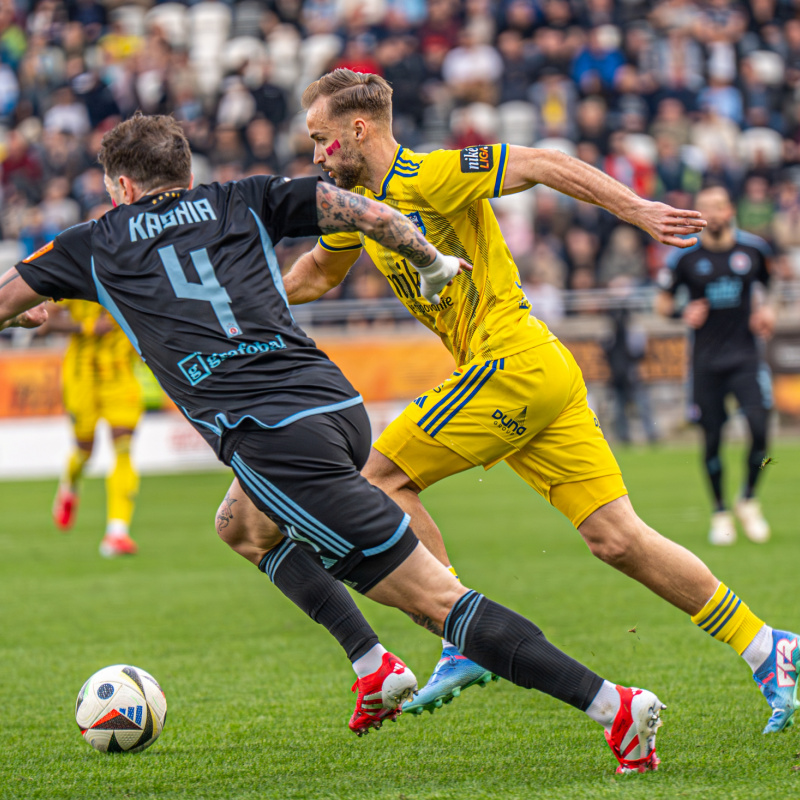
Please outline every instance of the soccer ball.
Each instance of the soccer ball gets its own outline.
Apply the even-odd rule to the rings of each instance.
[[[150,746],[159,736],[166,720],[167,706],[165,695],[158,683],[149,673],[136,667],[121,664],[107,667],[98,671],[85,682],[78,695],[75,710],[76,721],[85,740],[95,749],[105,752],[139,752]]]

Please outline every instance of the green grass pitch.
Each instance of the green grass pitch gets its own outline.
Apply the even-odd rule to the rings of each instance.
[[[135,559],[107,562],[96,554],[104,517],[101,481],[87,481],[77,526],[70,535],[57,534],[48,520],[54,482],[0,483],[0,798],[233,798],[426,800],[434,798],[789,798],[800,797],[800,729],[766,738],[760,734],[769,712],[743,661],[645,589],[592,558],[571,526],[503,466],[486,473],[478,469],[450,479],[423,495],[442,528],[462,581],[534,619],[555,643],[611,680],[653,688],[668,706],[658,741],[663,767],[656,774],[614,777],[615,762],[597,724],[549,697],[501,683],[473,689],[432,716],[406,716],[359,740],[345,726],[353,708],[352,672],[337,644],[284,599],[262,574],[227,549],[214,534],[212,517],[230,479],[226,473],[144,478],[133,531],[142,549]],[[705,543],[709,510],[696,447],[622,451],[619,455],[635,507],[650,524],[699,553],[758,613],[776,626],[800,629],[798,594],[800,446],[782,443],[773,450],[761,494],[775,533],[767,546],[741,541],[733,548],[715,550]],[[152,671],[166,691],[170,713],[160,741],[141,755],[98,754],[82,741],[73,718],[74,699],[84,680],[97,669],[121,661]],[[424,682],[438,655],[439,642],[396,611],[359,600],[387,646],[403,657]],[[727,458],[732,487],[741,475],[741,449],[731,448]]]

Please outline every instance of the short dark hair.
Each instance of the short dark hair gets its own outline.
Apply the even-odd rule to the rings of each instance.
[[[711,180],[705,183],[697,193],[695,200],[702,194],[704,194],[712,190],[717,191],[721,191],[726,197],[728,202],[732,205],[734,205],[734,200],[730,189],[724,184],[716,180]]]
[[[147,116],[138,111],[129,119],[120,123],[104,135],[98,157],[100,163],[109,177],[115,179],[124,174],[144,189],[172,186],[188,186],[191,179],[191,153],[188,141],[179,123],[171,116],[159,115]]]
[[[307,110],[320,96],[329,98],[328,109],[333,116],[338,117],[354,112],[364,112],[381,121],[390,123],[392,118],[392,87],[383,77],[374,74],[357,72],[347,69],[335,69],[308,86],[302,96],[302,107]]]

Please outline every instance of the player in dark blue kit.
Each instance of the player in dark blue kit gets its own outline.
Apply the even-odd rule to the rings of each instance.
[[[438,636],[446,635],[470,659],[520,686],[542,690],[581,710],[602,725],[621,772],[656,769],[655,735],[663,705],[652,692],[612,685],[553,646],[533,623],[463,585],[421,545],[409,527],[409,517],[390,498],[359,475],[370,448],[369,422],[357,391],[292,320],[273,247],[282,236],[301,236],[355,229],[400,253],[420,271],[434,295],[453,279],[469,280],[468,265],[438,253],[406,218],[386,206],[310,178],[292,181],[266,175],[191,189],[190,151],[179,125],[172,118],[135,116],[106,134],[100,154],[108,191],[118,207],[98,221],[76,226],[0,278],[0,326],[41,323],[41,311],[24,312],[47,298],[75,297],[100,302],[116,319],[176,404],[235,474],[256,506],[276,522],[286,538],[264,558],[263,568],[288,597],[335,636],[349,656],[359,677],[357,706],[349,727],[360,734],[396,713],[417,684],[411,670],[382,646],[338,579],[380,603],[400,608]]]
[[[693,331],[691,370],[692,386],[692,415],[702,428],[705,440],[704,461],[715,505],[709,536],[711,544],[726,545],[734,543],[736,536],[735,522],[724,500],[720,454],[721,434],[726,418],[725,397],[733,393],[746,418],[751,434],[751,445],[746,464],[746,480],[735,510],[747,536],[754,542],[766,542],[771,532],[754,494],[766,453],[769,415],[772,403],[770,373],[762,357],[760,340],[770,337],[774,327],[774,313],[763,297],[769,281],[769,259],[772,251],[764,240],[734,228],[735,210],[726,189],[714,186],[699,193],[696,204],[708,223],[697,245],[677,254],[662,276],[658,310],[668,316],[673,312],[675,293],[682,287],[688,288],[689,300],[683,311],[683,318]]]

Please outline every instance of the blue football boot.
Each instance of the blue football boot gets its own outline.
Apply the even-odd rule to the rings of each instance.
[[[773,630],[773,648],[770,655],[754,674],[753,677],[773,711],[763,733],[766,734],[787,729],[794,723],[793,715],[800,706],[798,699],[798,674],[800,670],[800,636],[786,631]]]
[[[403,705],[403,712],[419,715],[426,709],[431,713],[461,694],[463,690],[477,684],[482,687],[499,677],[463,656],[454,646],[450,645],[443,648],[441,658],[426,685]]]

